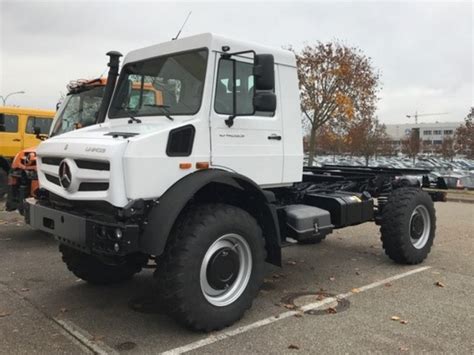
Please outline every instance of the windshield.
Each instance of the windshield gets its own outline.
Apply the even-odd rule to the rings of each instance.
[[[78,93],[68,95],[65,100],[55,120],[51,134],[53,136],[68,132],[80,128],[89,126],[95,124],[104,93],[105,86],[99,86],[89,90]]]
[[[201,105],[208,53],[207,48],[188,52],[167,55],[127,64],[123,67],[119,83],[109,113],[109,118],[121,118],[133,116],[182,115],[192,115],[198,112]]]

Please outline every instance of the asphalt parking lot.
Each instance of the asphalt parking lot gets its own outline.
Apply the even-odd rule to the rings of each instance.
[[[474,353],[474,299],[474,204],[449,202],[436,204],[438,223],[435,245],[428,259],[422,265],[402,266],[394,264],[383,254],[377,226],[368,224],[337,231],[320,245],[294,246],[284,250],[284,268],[269,267],[264,286],[253,306],[239,323],[223,331],[210,334],[194,333],[180,327],[163,313],[163,306],[152,303],[151,270],[146,270],[126,284],[103,287],[93,287],[79,280],[65,269],[53,238],[25,226],[20,215],[0,211],[0,353],[119,353],[132,354],[168,352],[221,353],[366,353],[370,351],[384,353],[419,352],[442,353]]]

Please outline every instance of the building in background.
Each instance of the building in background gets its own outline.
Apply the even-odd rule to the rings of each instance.
[[[402,140],[406,139],[410,134],[413,128],[419,128],[421,152],[433,152],[440,148],[444,139],[448,137],[453,139],[457,128],[463,124],[461,121],[457,122],[444,122],[424,123],[390,124],[386,124],[386,132],[391,138],[394,149],[399,152],[402,146]]]

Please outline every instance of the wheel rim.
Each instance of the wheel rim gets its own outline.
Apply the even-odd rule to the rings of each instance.
[[[426,207],[422,205],[418,205],[413,211],[410,220],[409,228],[410,238],[411,242],[414,247],[418,249],[422,249],[426,244],[429,238],[431,229],[431,221],[429,213]]]
[[[200,270],[200,283],[203,294],[208,302],[215,306],[222,307],[230,304],[240,297],[248,285],[252,269],[252,256],[250,247],[246,240],[241,236],[237,234],[226,234],[217,239],[208,249],[203,259]]]

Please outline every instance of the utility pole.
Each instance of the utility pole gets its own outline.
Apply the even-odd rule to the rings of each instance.
[[[23,91],[17,91],[19,92],[14,92],[10,93],[5,96],[2,96],[0,95],[1,100],[2,98],[3,106],[6,106],[6,102],[8,98],[9,97],[16,94],[25,94],[25,92]]]

